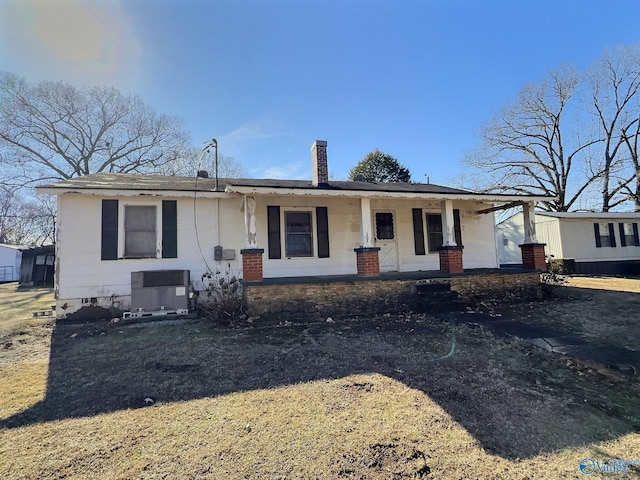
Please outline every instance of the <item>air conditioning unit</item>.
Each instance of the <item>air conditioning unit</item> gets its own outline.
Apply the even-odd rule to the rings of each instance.
[[[188,313],[188,300],[189,270],[157,270],[155,271],[140,271],[131,273],[131,313],[125,317],[147,316],[162,314],[181,314]]]

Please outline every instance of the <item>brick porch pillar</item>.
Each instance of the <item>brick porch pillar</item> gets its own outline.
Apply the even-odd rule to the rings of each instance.
[[[439,254],[440,271],[444,273],[463,273],[463,246],[443,246],[438,248]]]
[[[545,248],[546,244],[542,243],[526,243],[521,245],[520,245],[522,257],[522,265],[524,269],[543,271],[547,270]]]
[[[378,253],[380,249],[379,247],[360,247],[353,250],[356,252],[357,268],[357,272],[358,276],[380,276],[379,260]]]
[[[254,248],[241,249],[243,272],[243,281],[248,282],[261,282],[263,279],[263,269],[262,254],[264,253],[264,249]]]

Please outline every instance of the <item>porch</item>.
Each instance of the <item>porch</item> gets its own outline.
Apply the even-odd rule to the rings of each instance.
[[[305,277],[267,278],[260,281],[244,281],[244,292],[249,317],[260,318],[260,323],[271,318],[279,321],[294,320],[324,320],[330,317],[337,317],[427,311],[434,307],[438,310],[455,310],[472,306],[538,299],[544,295],[540,273],[535,271],[512,269],[475,269],[456,274],[434,271],[412,272],[395,272],[383,273],[373,278],[356,275],[338,275]],[[420,292],[426,285],[426,290],[433,290],[432,298],[420,296]],[[435,292],[451,292],[452,295],[441,295]]]

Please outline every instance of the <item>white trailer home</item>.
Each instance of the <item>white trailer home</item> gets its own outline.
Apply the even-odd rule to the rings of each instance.
[[[538,242],[546,244],[546,254],[556,259],[575,259],[576,273],[593,274],[617,274],[636,275],[640,274],[640,241],[638,229],[640,222],[640,213],[634,212],[625,213],[619,212],[593,213],[589,212],[535,212],[535,228]],[[501,265],[517,265],[521,264],[519,246],[524,240],[524,220],[522,212],[518,212],[497,225],[497,245]]]
[[[22,254],[20,246],[4,244],[0,244],[0,283],[18,281],[20,276],[20,269]]]

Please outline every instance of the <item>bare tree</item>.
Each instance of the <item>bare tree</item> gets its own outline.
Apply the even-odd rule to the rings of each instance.
[[[39,245],[55,243],[56,230],[57,202],[57,198],[49,195],[38,195],[26,204],[25,209],[26,219],[28,223],[29,237],[29,243],[35,245]]]
[[[606,212],[630,199],[627,186],[637,177],[637,148],[635,162],[633,162],[633,145],[637,145],[638,130],[637,125],[639,112],[638,107],[638,98],[640,94],[640,53],[637,46],[620,46],[606,52],[587,73],[586,78],[591,91],[592,109],[598,124],[602,141],[598,168],[601,172],[602,211]],[[627,154],[631,152],[631,162]],[[630,149],[624,148],[625,144]]]
[[[525,87],[520,93],[518,99],[498,113],[484,128],[481,135],[484,141],[483,150],[467,159],[467,164],[481,176],[487,191],[511,193],[542,194],[557,197],[555,201],[546,202],[543,208],[555,211],[568,211],[586,189],[601,176],[600,171],[589,168],[589,148],[599,141],[592,138],[580,139],[580,130],[574,127],[575,120],[565,118],[570,114],[576,114],[572,108],[579,77],[571,67],[564,67],[551,72],[543,82]]]
[[[633,201],[635,211],[640,213],[640,158],[639,151],[640,129],[640,116],[633,121],[629,123],[623,132],[623,139],[628,149],[629,159],[631,167],[633,170],[635,175],[633,183],[629,183],[625,185],[624,190],[627,194],[628,198]],[[634,188],[630,188],[632,184]]]
[[[23,200],[17,192],[0,187],[0,243],[29,246],[38,243],[33,233],[32,217],[33,213],[30,208],[29,204]]]
[[[155,113],[136,95],[125,95],[112,87],[93,87],[78,89],[65,83],[44,81],[32,84],[13,74],[3,72],[0,76],[0,174],[6,186],[26,186],[35,182],[70,178],[98,172],[154,172],[183,153],[188,142],[188,135],[182,131],[182,122],[176,118]]]
[[[211,152],[207,153],[198,148],[189,148],[181,156],[167,163],[161,168],[160,173],[167,175],[194,176],[201,170],[206,170],[211,176],[214,169],[214,160]],[[218,154],[218,172],[220,178],[241,178],[246,176],[246,171],[242,164],[237,161],[232,157]]]

